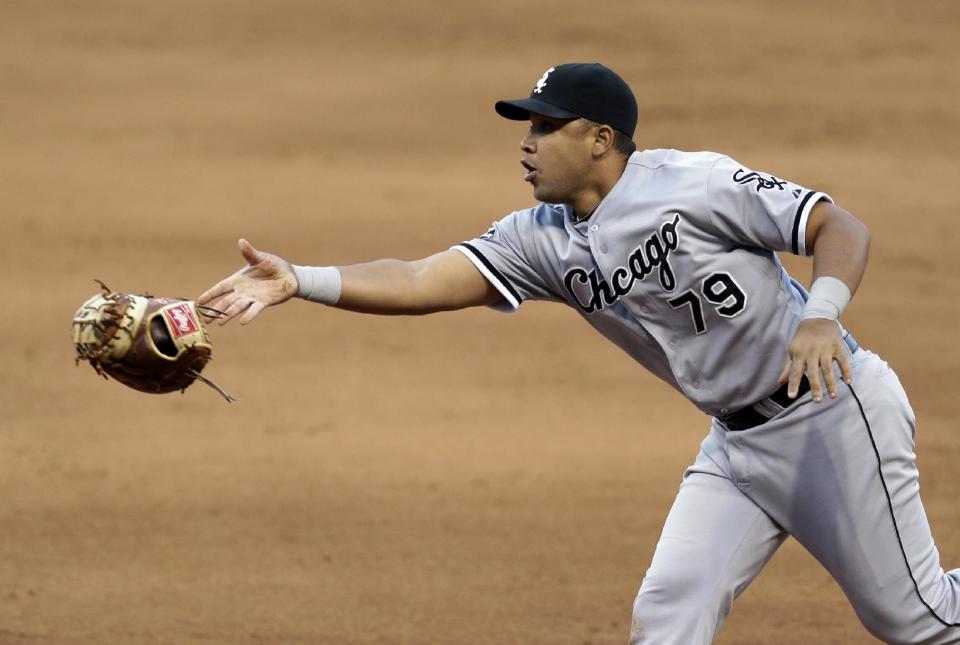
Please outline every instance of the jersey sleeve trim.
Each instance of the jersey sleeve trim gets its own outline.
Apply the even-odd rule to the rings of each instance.
[[[795,255],[806,256],[807,254],[805,243],[806,239],[805,233],[810,213],[816,203],[822,200],[826,200],[832,203],[832,199],[826,193],[810,190],[803,198],[799,204],[795,218],[792,234],[792,251]]]
[[[520,295],[504,276],[473,246],[467,243],[462,243],[451,248],[464,254],[490,283],[495,287],[514,310],[519,308],[522,299]]]

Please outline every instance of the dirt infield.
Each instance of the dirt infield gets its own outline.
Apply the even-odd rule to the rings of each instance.
[[[943,2],[557,2],[197,1],[76,2],[5,2],[0,10],[0,219],[4,261],[0,406],[0,644],[210,643],[606,644],[626,642],[631,606],[681,476],[709,421],[560,306],[532,303],[510,317],[482,309],[423,318],[379,319],[296,302],[266,313],[249,327],[214,328],[214,361],[206,372],[239,399],[231,406],[199,384],[182,395],[143,396],[74,365],[68,320],[99,277],[118,290],[194,297],[239,264],[238,236],[302,264],[343,264],[382,257],[417,258],[478,234],[504,213],[533,204],[517,160],[523,126],[496,117],[493,100],[524,95],[544,68],[560,62],[597,59],[620,71],[639,94],[639,146],[721,150],[747,164],[827,191],[871,226],[873,262],[845,323],[898,370],[920,419],[918,446],[923,496],[945,566],[960,566],[959,445],[955,416],[959,305],[957,183],[960,172],[960,5]],[[788,542],[734,608],[720,644],[873,643],[827,574],[795,542]],[[806,261],[789,259],[799,278],[810,276]]]

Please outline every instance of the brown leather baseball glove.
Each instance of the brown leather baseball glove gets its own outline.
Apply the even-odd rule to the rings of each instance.
[[[211,358],[211,342],[198,314],[198,306],[192,301],[176,298],[155,298],[149,295],[133,295],[114,292],[99,281],[103,291],[91,297],[80,306],[73,318],[73,339],[77,353],[76,362],[88,361],[99,375],[111,377],[132,388],[146,393],[164,393],[184,390],[197,379],[216,389],[229,403],[233,398],[200,373]],[[202,307],[204,315],[215,318],[219,312]]]

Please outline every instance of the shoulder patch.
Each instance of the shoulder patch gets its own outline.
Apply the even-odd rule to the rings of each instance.
[[[732,174],[732,179],[736,184],[747,185],[756,182],[756,191],[759,192],[764,189],[776,189],[783,191],[787,182],[779,179],[772,175],[764,176],[756,172],[748,171],[744,168],[740,168]]]

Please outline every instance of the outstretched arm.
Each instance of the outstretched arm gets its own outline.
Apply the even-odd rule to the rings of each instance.
[[[383,260],[348,266],[339,267],[342,282],[340,298],[335,307],[365,313],[388,315],[419,315],[494,304],[503,298],[462,253],[452,250],[446,250],[423,259],[414,261]]]
[[[408,314],[423,314],[493,304],[503,297],[460,252],[448,250],[417,261],[382,260],[337,268],[339,275],[339,293],[329,305],[360,312],[389,315]],[[292,264],[278,256],[259,251],[242,238],[238,246],[247,265],[210,288],[197,299],[197,303],[223,312],[216,320],[223,325],[239,315],[241,324],[249,323],[266,307],[279,304],[303,293]]]
[[[849,299],[858,287],[864,273],[869,252],[870,236],[866,226],[845,210],[828,202],[820,202],[811,213],[806,232],[806,248],[813,251],[813,283],[812,296],[803,320],[790,344],[780,383],[789,383],[788,393],[792,398],[796,396],[802,376],[806,374],[810,384],[812,397],[815,402],[822,401],[824,384],[831,399],[837,397],[837,387],[833,372],[833,361],[839,364],[843,381],[850,384],[852,376],[836,319],[846,302],[839,302],[839,307],[833,312],[833,302],[839,299],[832,295],[845,286],[848,292],[839,297]],[[827,300],[814,300],[818,295],[817,279],[826,278]],[[834,282],[830,286],[831,278],[841,283]]]

